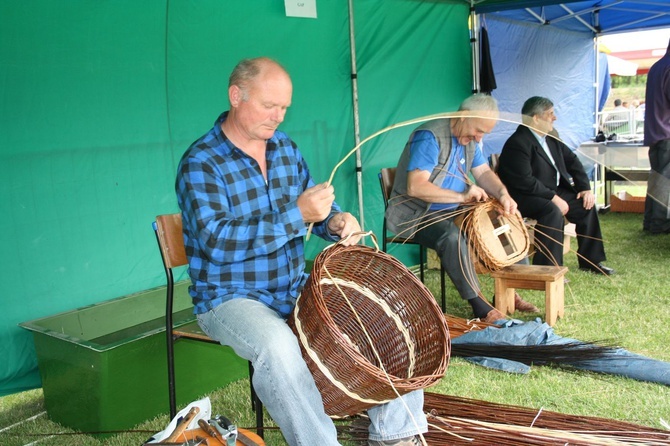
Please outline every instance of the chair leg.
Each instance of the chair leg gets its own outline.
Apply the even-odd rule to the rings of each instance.
[[[422,283],[425,283],[425,272],[424,274],[425,263],[426,249],[422,246],[424,245],[419,245],[420,275],[420,279]]]
[[[256,432],[259,437],[264,438],[264,432],[263,411],[263,407],[262,403],[256,395],[255,399],[256,427]]]
[[[441,299],[441,308],[443,313],[446,313],[446,301],[445,280],[445,270],[441,265],[440,267],[440,273],[441,277],[440,277]]]
[[[174,290],[171,270],[167,270],[169,280],[167,288],[166,313],[165,319],[166,321],[166,338],[167,364],[169,399],[169,404],[170,420],[175,417],[177,412],[176,395],[175,372],[174,347],[173,322],[172,314],[173,306],[173,298]]]
[[[256,432],[259,437],[264,438],[264,430],[263,409],[263,405],[260,399],[256,393],[253,384],[253,378],[254,370],[251,361],[249,361],[249,371],[250,389],[252,409],[256,415]]]
[[[441,308],[443,313],[446,313],[446,297],[445,274],[445,270],[440,264],[440,280],[441,302]],[[420,251],[420,279],[423,284],[424,282],[425,270],[425,266],[427,262],[427,250],[423,245],[419,245]]]
[[[170,421],[176,416],[176,399],[175,376],[174,353],[174,342],[173,335],[171,330],[167,330],[167,357],[169,397],[169,403]]]
[[[255,401],[257,397],[253,385],[253,376],[254,370],[251,361],[248,361],[249,375],[250,389],[251,403],[251,407],[255,412]]]

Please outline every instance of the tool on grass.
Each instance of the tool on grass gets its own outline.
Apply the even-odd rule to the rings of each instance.
[[[237,441],[238,433],[236,425],[224,422],[223,425],[216,419],[211,419],[207,422],[219,433],[220,436],[225,442],[227,446],[235,446]]]
[[[257,442],[253,440],[249,437],[243,432],[238,430],[237,441],[241,442],[244,446],[260,446]]]
[[[198,438],[190,440],[186,440],[183,442],[170,442],[150,443],[146,443],[142,446],[150,446],[154,445],[167,446],[199,446],[208,445],[207,440],[203,438],[198,437]]]
[[[163,441],[156,443],[145,443],[141,446],[157,446],[155,445],[162,446],[209,446],[208,439],[197,436],[193,439],[186,439],[182,441],[171,442]]]
[[[229,419],[221,415],[216,415],[214,418],[209,420],[208,423],[213,426],[226,441],[228,446],[234,446],[237,440],[245,446],[259,446],[259,444],[247,435],[242,428],[242,430],[238,430],[236,425],[232,423]]]
[[[191,422],[199,412],[199,408],[197,406],[193,406],[185,416],[178,421],[172,433],[163,441],[158,444],[173,443],[184,443],[179,440],[183,435],[186,430]]]
[[[198,422],[199,427],[206,433],[213,438],[223,443],[225,442],[221,437],[221,436],[217,430],[211,425],[206,421],[203,419],[199,419]]]
[[[195,440],[198,442],[197,445],[203,446],[209,446],[209,440],[206,438],[201,437],[196,435]]]

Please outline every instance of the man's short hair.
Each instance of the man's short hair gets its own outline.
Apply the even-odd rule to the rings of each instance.
[[[259,57],[255,58],[249,58],[241,60],[234,68],[229,77],[229,87],[236,85],[242,90],[242,98],[245,102],[248,98],[248,92],[247,88],[253,79],[260,74],[264,66],[271,64],[276,65],[286,72],[286,69],[276,61],[267,57]]]
[[[554,106],[553,102],[547,98],[538,96],[534,96],[526,100],[523,104],[521,114],[527,116],[532,117],[538,115],[540,115]]]
[[[614,105],[617,106],[617,107],[622,105],[622,100],[620,99],[615,99],[614,101]]]
[[[497,112],[499,111],[497,101],[493,96],[483,93],[478,93],[470,96],[463,101],[459,107],[459,111],[482,111]]]

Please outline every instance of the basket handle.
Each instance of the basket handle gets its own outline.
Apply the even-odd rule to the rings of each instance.
[[[372,231],[363,232],[365,231],[361,231],[357,232],[354,232],[341,239],[333,245],[330,246],[341,244],[349,239],[354,236],[358,236],[359,235],[363,237],[366,236],[370,236],[373,244],[378,252],[379,248],[376,236]]]

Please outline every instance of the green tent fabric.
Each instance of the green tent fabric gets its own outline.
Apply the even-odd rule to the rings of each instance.
[[[294,80],[293,104],[282,127],[300,146],[317,181],[326,181],[337,162],[354,147],[348,0],[332,0],[317,2],[318,19],[286,17],[283,2],[191,0],[89,2],[81,0],[15,2],[0,0],[0,174],[3,184],[0,200],[3,292],[0,297],[0,395],[41,386],[31,335],[16,324],[161,285],[165,280],[151,225],[155,215],[177,211],[173,185],[176,165],[186,147],[212,125],[217,115],[227,108],[227,76],[240,58],[267,55],[284,63]],[[459,1],[358,0],[354,1],[361,139],[393,123],[453,109],[471,92],[471,69],[467,3]],[[412,128],[402,128],[382,135],[361,148],[366,227],[380,234],[383,207],[376,175],[380,168],[394,165]],[[342,165],[334,179],[338,203],[357,215],[358,203],[354,157]],[[313,257],[326,245],[314,237],[308,244],[308,257]],[[416,264],[412,249],[400,246],[394,254]]]

